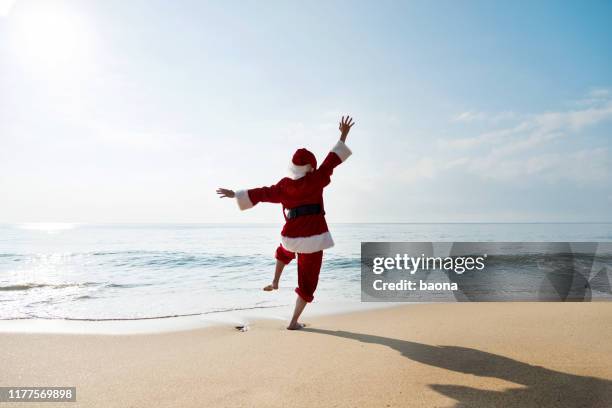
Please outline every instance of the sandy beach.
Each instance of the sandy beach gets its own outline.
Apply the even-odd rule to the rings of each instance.
[[[206,407],[304,407],[309,406],[352,407],[610,407],[612,403],[612,304],[608,303],[472,303],[408,305],[386,309],[305,319],[309,327],[299,332],[288,332],[280,321],[257,321],[244,334],[228,326],[158,334],[128,335],[0,334],[1,386],[77,386],[77,403],[69,406],[96,407],[150,407],[157,406]],[[45,402],[45,407],[69,405]]]

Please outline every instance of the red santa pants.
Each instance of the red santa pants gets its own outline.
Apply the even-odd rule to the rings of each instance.
[[[298,253],[297,256],[298,287],[296,287],[295,292],[303,299],[307,302],[312,302],[314,298],[314,293],[318,284],[319,274],[322,263],[323,251],[319,251],[312,253]],[[288,265],[296,256],[296,253],[287,250],[280,244],[276,251],[276,259]]]

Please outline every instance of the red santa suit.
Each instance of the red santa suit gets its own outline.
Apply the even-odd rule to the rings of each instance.
[[[318,169],[314,155],[305,149],[300,149],[294,154],[291,167],[292,176],[283,178],[273,186],[236,191],[237,204],[241,210],[249,209],[261,202],[280,203],[283,209],[283,215],[286,221],[281,233],[281,243],[276,252],[276,259],[286,264],[298,256],[298,286],[295,292],[306,301],[311,303],[316,288],[324,250],[332,247],[334,243],[326,222],[323,199],[323,190],[330,182],[334,168],[347,159],[352,153],[342,140],[337,142]]]

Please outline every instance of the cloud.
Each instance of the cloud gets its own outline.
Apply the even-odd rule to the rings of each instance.
[[[410,165],[406,167],[402,166],[398,171],[399,179],[404,183],[411,183],[425,179],[433,179],[440,168],[439,164],[433,157],[424,157],[410,163]]]
[[[588,94],[589,97],[594,98],[609,98],[612,94],[610,90],[606,88],[598,88],[591,90]]]
[[[594,88],[588,92],[584,98],[575,101],[575,105],[580,106],[595,106],[606,102],[612,99],[612,90],[605,88]]]
[[[610,173],[609,152],[606,148],[580,148],[579,139],[568,137],[580,134],[590,127],[612,119],[612,92],[606,89],[596,89],[589,92],[586,98],[580,99],[582,107],[560,111],[521,115],[514,115],[515,120],[504,127],[499,127],[468,137],[438,140],[438,157],[445,157],[444,161],[447,165],[437,166],[438,169],[463,170],[486,179],[520,180],[527,180],[534,177],[551,182],[558,182],[564,180],[579,182],[597,182],[607,179]],[[472,112],[464,112],[455,118],[460,121],[471,122],[478,120],[488,120],[496,116]],[[556,141],[566,138],[565,151],[561,151],[561,146]],[[567,146],[574,150],[568,152]]]
[[[503,160],[499,160],[491,156],[480,158],[472,158],[465,160],[466,168],[470,173],[480,175],[483,179],[510,181],[520,180],[527,183],[535,178],[551,183],[568,182],[587,183],[604,182],[608,180],[610,172],[609,150],[605,148],[594,148],[592,149],[583,149],[575,152],[555,153],[557,152],[539,154],[528,157],[511,157]]]
[[[516,117],[516,113],[509,111],[494,113],[490,113],[475,111],[467,111],[458,114],[452,117],[452,121],[457,122],[466,122],[468,123],[480,121],[495,122],[499,122],[512,119]]]
[[[535,127],[543,131],[556,131],[561,130],[578,131],[587,126],[593,125],[604,120],[612,118],[612,101],[609,101],[602,106],[564,112],[558,112],[546,113],[535,116],[533,120]]]
[[[453,121],[462,122],[470,122],[483,119],[484,117],[484,113],[480,112],[467,111],[458,114],[452,118]]]
[[[16,0],[0,0],[0,18],[3,17],[7,17],[10,13],[13,7],[16,2]]]
[[[612,119],[612,100],[608,100],[603,105],[575,110],[555,112],[548,112],[537,114],[527,115],[520,121],[510,126],[489,131],[471,137],[439,140],[439,147],[460,148],[472,148],[482,145],[501,145],[507,147],[511,145],[531,147],[541,142],[545,142],[568,133],[578,132],[589,126],[594,125],[606,120]]]

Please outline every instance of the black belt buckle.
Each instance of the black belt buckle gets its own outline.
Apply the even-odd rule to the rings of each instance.
[[[286,218],[290,220],[296,217],[296,215],[294,209],[286,209]]]

